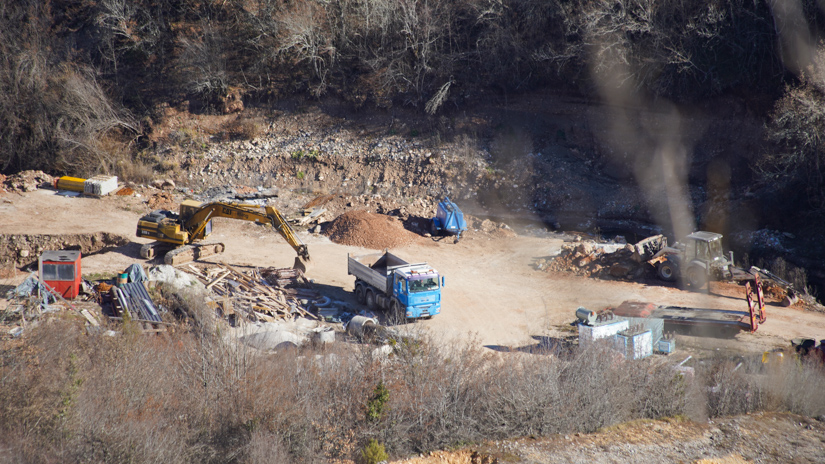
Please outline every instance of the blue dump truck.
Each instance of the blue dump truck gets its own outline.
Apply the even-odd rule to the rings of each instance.
[[[456,236],[455,243],[459,242],[461,233],[467,230],[467,225],[463,213],[456,204],[451,201],[447,196],[437,206],[436,216],[432,218],[430,225],[430,232],[432,236],[443,235],[452,235]]]
[[[397,322],[417,318],[429,318],[441,312],[441,288],[444,284],[444,278],[439,276],[438,272],[426,263],[411,264],[386,250],[384,252],[352,256],[348,254],[348,274],[356,277],[354,292],[359,303],[366,304],[370,310],[382,309],[388,311],[388,318]]]

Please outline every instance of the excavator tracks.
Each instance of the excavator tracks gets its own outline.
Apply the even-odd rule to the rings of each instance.
[[[173,266],[190,262],[210,256],[222,253],[225,249],[224,243],[217,243],[199,244],[201,243],[182,246],[174,249],[166,253],[164,257],[164,263]]]

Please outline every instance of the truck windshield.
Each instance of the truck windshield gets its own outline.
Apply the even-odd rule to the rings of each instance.
[[[411,293],[415,293],[436,290],[439,288],[439,285],[437,277],[432,278],[411,280],[409,282],[409,288]]]

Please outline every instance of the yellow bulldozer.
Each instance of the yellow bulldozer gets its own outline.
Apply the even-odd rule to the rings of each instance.
[[[154,211],[140,218],[137,225],[136,236],[143,238],[150,238],[156,241],[142,246],[140,253],[144,259],[151,259],[165,252],[164,263],[171,265],[177,265],[223,252],[225,248],[224,243],[198,243],[212,233],[212,218],[223,217],[271,225],[292,247],[298,255],[294,267],[306,272],[310,262],[310,258],[307,247],[296,235],[294,231],[277,209],[269,206],[264,207],[246,204],[223,202],[202,203],[194,200],[185,200],[181,203],[179,214],[166,210]]]

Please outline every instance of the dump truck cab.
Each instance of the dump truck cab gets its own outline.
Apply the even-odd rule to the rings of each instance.
[[[426,265],[422,265],[396,270],[394,273],[393,294],[401,305],[401,309],[407,318],[430,317],[440,312],[441,300],[441,283],[438,273],[432,268]]]

